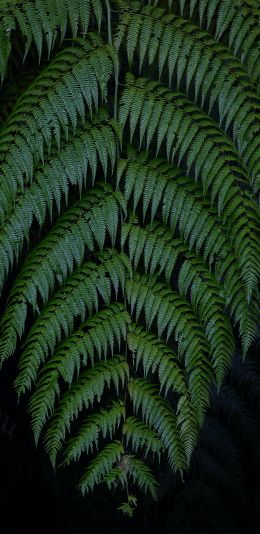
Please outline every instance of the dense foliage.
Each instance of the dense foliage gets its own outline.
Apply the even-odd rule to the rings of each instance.
[[[84,494],[103,482],[110,488],[126,487],[127,500],[120,508],[130,515],[136,505],[134,486],[156,498],[158,483],[153,471],[163,457],[182,478],[187,470],[205,417],[213,384],[219,390],[232,361],[236,346],[240,346],[244,357],[258,332],[260,241],[257,195],[260,184],[259,88],[260,68],[259,37],[259,6],[256,0],[187,0],[151,2],[84,0],[62,1],[42,0],[0,2],[0,74],[2,81],[0,147],[0,281],[3,292],[0,349],[1,363],[15,355],[19,366],[14,386],[20,398],[25,392],[36,443],[41,440],[53,464],[67,465],[84,457],[86,466],[78,486]]]

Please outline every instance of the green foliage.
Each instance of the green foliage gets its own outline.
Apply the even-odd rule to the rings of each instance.
[[[79,463],[83,474],[78,486],[83,495],[100,483],[127,494],[119,509],[130,517],[138,503],[138,492],[149,493],[154,500],[159,488],[152,468],[164,457],[172,470],[182,476],[189,467],[208,408],[212,386],[220,389],[239,344],[245,357],[259,330],[259,271],[260,259],[258,190],[260,186],[259,88],[260,73],[259,34],[259,7],[256,0],[170,0],[166,1],[78,0],[60,2],[48,0],[0,0],[0,73],[4,106],[0,116],[0,287],[3,297],[0,325],[0,365],[13,356],[19,364],[14,386],[21,401],[26,393],[35,442],[44,445],[53,465]]]
[[[24,39],[24,59],[30,48],[35,45],[40,61],[42,55],[43,47],[46,47],[49,56],[58,38],[60,44],[65,38],[68,28],[74,38],[79,34],[87,35],[91,17],[95,16],[98,27],[100,29],[102,16],[102,2],[99,0],[73,0],[73,6],[69,0],[65,0],[62,4],[62,10],[58,0],[40,0],[25,2],[18,0],[1,0],[0,7],[0,13],[1,29],[0,38],[2,43],[0,61],[0,73],[2,81],[6,74],[7,66],[12,46],[12,38],[14,33],[19,30]]]
[[[130,494],[129,496],[128,494],[128,500],[126,503],[122,503],[118,508],[118,510],[121,510],[124,514],[129,516],[132,517],[133,513],[134,510],[137,505],[137,500],[135,496]]]

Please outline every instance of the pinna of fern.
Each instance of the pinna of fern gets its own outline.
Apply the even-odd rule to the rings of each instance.
[[[61,11],[51,0],[18,0],[0,4],[0,72],[4,98],[11,98],[2,115],[0,134],[0,285],[4,301],[0,321],[0,364],[12,357],[19,358],[14,387],[21,401],[27,392],[35,442],[43,445],[54,465],[78,462],[86,467],[78,486],[84,494],[105,483],[110,489],[120,486],[129,494],[130,485],[155,497],[159,487],[152,467],[164,457],[173,471],[183,475],[191,464],[209,404],[212,384],[219,390],[230,367],[236,346],[241,345],[244,358],[258,331],[260,245],[259,240],[259,211],[256,194],[259,186],[260,159],[257,24],[259,13],[254,0],[247,0],[242,10],[247,32],[242,29],[240,13],[226,0],[182,0],[163,2],[126,2],[122,0],[66,0]],[[14,73],[22,75],[15,98],[11,90]],[[132,511],[130,502],[121,504],[124,510]]]

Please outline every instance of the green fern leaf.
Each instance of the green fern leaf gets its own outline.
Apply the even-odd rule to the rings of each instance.
[[[45,145],[50,151],[51,143],[54,137],[59,149],[61,140],[61,134],[63,131],[67,137],[70,123],[75,131],[80,119],[85,120],[85,103],[91,112],[94,103],[96,110],[100,96],[105,98],[105,89],[113,69],[113,51],[95,35],[91,34],[88,41],[84,40],[77,41],[77,46],[66,49],[56,56],[52,63],[48,65],[18,100],[10,115],[0,138],[0,155],[2,162],[0,170],[1,197],[0,212],[2,219],[16,195],[18,185],[24,188],[24,173],[27,181],[31,181],[34,173],[35,163],[44,160],[44,149]],[[21,120],[23,124],[23,135],[17,135],[13,144],[13,137],[17,129],[17,124],[21,125]],[[40,106],[34,107],[40,97]],[[11,180],[12,189],[8,186]],[[27,112],[30,105],[31,113]]]
[[[135,453],[141,448],[145,447],[145,457],[150,452],[157,454],[159,458],[163,447],[162,443],[159,439],[155,432],[149,428],[140,420],[133,416],[127,418],[124,423],[122,432],[126,439],[126,446],[128,446],[130,440],[131,442],[132,448]]]
[[[105,491],[120,491],[124,496],[118,509],[131,518],[136,508],[138,491],[156,500],[164,475],[157,465],[162,461],[183,480],[184,471],[202,465],[202,483],[198,493],[183,489],[183,494],[194,503],[208,488],[209,472],[221,487],[226,484],[236,492],[236,451],[220,425],[214,425],[207,415],[210,397],[234,433],[240,425],[254,454],[258,456],[244,396],[257,401],[251,378],[239,368],[233,353],[238,349],[243,359],[259,334],[259,267],[260,263],[258,190],[260,186],[260,105],[259,0],[112,0],[64,0],[61,7],[59,0],[0,0],[0,78],[1,82],[0,145],[0,289],[2,300],[0,323],[0,366],[13,355],[18,365],[5,367],[21,403],[27,403],[35,442],[44,446],[52,464],[78,470],[85,463],[78,488],[85,495],[101,483]],[[231,366],[232,385],[222,385]],[[188,530],[177,514],[173,524]],[[212,506],[213,488],[205,504]]]
[[[111,439],[121,421],[121,419],[125,417],[125,408],[122,401],[114,401],[108,410],[103,409],[87,417],[87,418],[81,426],[77,435],[77,436],[71,438],[68,443],[65,454],[64,464],[68,464],[73,461],[77,461],[83,452],[93,452],[94,444],[98,450],[98,439],[101,435],[104,439],[108,434]]]
[[[71,386],[76,373],[77,378],[80,372],[90,361],[92,366],[95,366],[94,357],[106,361],[109,347],[112,355],[114,354],[114,346],[116,342],[119,349],[126,334],[127,316],[121,308],[120,313],[116,305],[112,305],[109,310],[102,311],[95,317],[85,322],[78,331],[74,333],[60,344],[54,354],[43,367],[40,374],[36,389],[31,398],[29,406],[32,419],[32,425],[35,441],[38,442],[40,433],[49,416],[53,413],[56,399],[60,394],[60,389],[59,380],[62,379]],[[22,356],[20,364],[20,371],[15,383],[16,389],[19,395],[27,389],[30,389],[33,381],[35,381],[39,370],[39,360]],[[121,332],[118,331],[121,324]],[[110,316],[114,313],[113,317]],[[84,331],[88,328],[87,332]]]
[[[81,268],[72,274],[61,289],[57,291],[36,320],[25,342],[24,358],[31,357],[31,350],[37,355],[35,359],[41,361],[49,351],[53,352],[57,341],[61,340],[63,333],[67,335],[72,331],[76,317],[81,317],[83,321],[88,311],[90,315],[95,308],[97,312],[99,295],[107,305],[110,301],[112,288],[117,292],[119,287],[124,288],[127,274],[128,259],[123,255],[118,255],[111,249],[100,255],[101,263],[98,270],[95,263],[91,262],[83,264]],[[17,341],[23,334],[26,316],[27,303],[25,299],[19,300],[19,291],[18,297],[14,299],[13,304],[7,310],[2,322],[1,363],[13,353],[16,347]],[[33,287],[35,299],[35,285]]]
[[[69,431],[71,423],[76,416],[84,409],[86,409],[94,403],[95,397],[99,402],[106,386],[109,387],[112,382],[118,391],[119,387],[123,387],[124,383],[128,376],[128,365],[125,359],[121,356],[115,356],[105,362],[98,362],[94,367],[82,372],[79,376],[78,380],[74,382],[70,389],[63,394],[50,422],[44,438],[45,447],[54,466],[57,454],[60,449],[65,438],[66,431]]]
[[[83,495],[93,489],[96,484],[100,484],[104,480],[106,480],[106,476],[111,472],[115,463],[120,461],[120,458],[124,451],[123,445],[118,441],[116,441],[106,445],[97,455],[92,461],[87,469],[85,474],[82,478],[80,482],[79,487]]]
[[[131,399],[133,403],[134,412],[137,413],[140,407],[142,416],[146,424],[152,427],[158,434],[159,439],[161,440],[167,452],[170,465],[173,469],[184,470],[186,465],[186,460],[183,446],[180,439],[180,435],[177,426],[177,418],[175,414],[168,404],[157,393],[156,388],[151,385],[147,380],[140,379],[136,379],[129,382],[128,388]]]

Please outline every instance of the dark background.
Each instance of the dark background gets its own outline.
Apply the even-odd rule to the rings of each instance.
[[[238,534],[259,532],[260,518],[259,500],[260,494],[260,368],[258,355],[260,344],[258,339],[244,364],[239,354],[235,356],[232,370],[218,395],[213,389],[211,406],[201,434],[200,442],[192,457],[190,472],[184,475],[184,481],[170,472],[165,462],[156,467],[161,486],[158,503],[135,491],[138,497],[138,508],[131,520],[116,509],[125,497],[119,492],[110,492],[104,487],[100,487],[93,494],[83,498],[75,487],[83,465],[57,470],[56,475],[42,449],[36,450],[34,445],[25,403],[18,405],[12,386],[16,366],[14,360],[7,363],[0,374],[0,465],[1,475],[0,488],[1,524],[4,532],[15,532],[18,528],[30,533],[56,532],[78,534],[89,532],[151,532],[152,530],[185,534]]]

